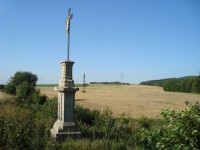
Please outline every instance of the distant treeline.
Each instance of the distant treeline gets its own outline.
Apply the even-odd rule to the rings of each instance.
[[[186,76],[188,77],[175,78],[171,78],[158,80],[154,80],[142,82],[141,81],[140,85],[146,85],[157,86],[164,87],[162,88],[166,91],[179,92],[191,93],[189,92],[200,93],[200,76]]]
[[[130,85],[130,83],[123,83],[116,81],[114,82],[90,82],[90,84],[108,84],[119,85],[123,84],[124,85]]]

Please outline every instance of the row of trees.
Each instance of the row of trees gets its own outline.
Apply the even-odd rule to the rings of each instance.
[[[145,85],[154,86],[158,86],[163,87],[166,82],[173,80],[179,80],[176,78],[170,78],[166,79],[154,80],[140,82],[140,85]]]
[[[163,88],[165,91],[178,92],[182,92],[189,93],[191,92],[196,93],[200,93],[200,76],[186,76],[188,77],[177,78],[173,78],[157,80],[154,80],[142,82],[139,84],[144,85],[158,86],[163,87]]]
[[[90,82],[90,84],[108,84],[119,85],[123,84],[124,85],[130,85],[130,83],[124,83],[117,81],[113,82]]]
[[[196,77],[186,78],[182,80],[174,81],[173,80],[171,81],[166,82],[163,87],[164,90],[166,91],[179,92],[183,92],[188,93],[192,92],[196,93],[200,93],[200,76],[198,77]]]

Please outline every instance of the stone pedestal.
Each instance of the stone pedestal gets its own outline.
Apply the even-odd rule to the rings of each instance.
[[[79,130],[78,129],[74,121],[74,116],[75,98],[75,94],[79,89],[76,87],[74,87],[74,82],[72,76],[72,69],[74,62],[70,61],[63,61],[65,62],[61,62],[62,68],[61,79],[59,85],[59,87],[55,87],[55,90],[58,91],[58,116],[57,120],[54,124],[53,128],[51,129],[51,133],[52,137],[53,137],[60,141],[60,140],[64,140],[68,138],[77,138],[79,137],[81,133],[77,131]]]

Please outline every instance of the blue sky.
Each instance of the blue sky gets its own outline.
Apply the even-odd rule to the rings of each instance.
[[[70,59],[75,62],[73,69],[73,74],[75,83],[82,83],[83,79],[83,73],[86,73],[86,82],[99,81],[121,81],[120,77],[123,72],[123,81],[136,84],[142,81],[174,77],[179,77],[191,75],[198,75],[200,70],[200,0],[105,0],[22,0],[0,0],[0,83],[6,83],[13,74],[17,71],[29,71],[37,75],[39,79],[37,83],[58,83],[61,75],[61,69],[60,62],[67,59],[67,39],[65,29],[65,21],[68,16],[68,8],[71,7],[74,16],[71,22],[71,36]]]

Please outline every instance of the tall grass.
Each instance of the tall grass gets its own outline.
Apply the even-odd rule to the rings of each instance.
[[[0,149],[45,149],[82,150],[130,150],[134,149],[138,150],[145,149],[165,149],[169,148],[171,149],[182,148],[180,149],[189,148],[196,149],[200,148],[199,142],[200,136],[199,132],[200,128],[199,121],[200,123],[200,105],[198,104],[192,105],[187,109],[183,111],[163,111],[162,114],[165,119],[152,119],[144,117],[137,119],[131,117],[123,114],[118,117],[113,117],[111,110],[107,109],[102,112],[95,110],[91,110],[78,105],[75,109],[75,119],[78,124],[79,128],[82,133],[80,139],[72,140],[74,139],[68,139],[58,144],[50,135],[50,130],[57,117],[57,99],[52,100],[49,100],[42,105],[37,103],[29,105],[23,104],[18,105],[14,103],[4,102],[0,103]]]
[[[14,99],[17,97],[15,96],[13,96],[0,91],[0,103],[6,102],[9,101],[11,102],[15,100]]]
[[[151,119],[144,117],[137,119],[132,118],[123,114],[119,117],[114,117],[109,109],[104,110],[101,114],[98,110],[92,110],[86,109],[80,106],[77,106],[75,116],[78,122],[80,129],[82,133],[82,138],[84,138],[85,142],[88,143],[88,141],[99,141],[100,143],[104,142],[104,146],[105,145],[103,149],[131,149],[135,148],[139,149],[145,146],[144,145],[144,144],[141,137],[140,130],[143,128],[147,130],[152,130],[156,128],[161,125],[162,125],[163,122],[159,119]],[[76,141],[74,144],[76,145]]]

